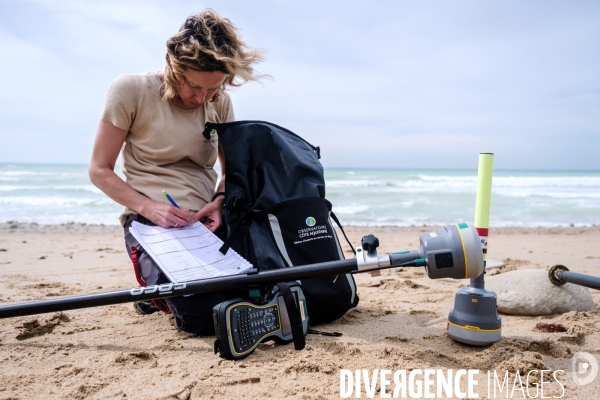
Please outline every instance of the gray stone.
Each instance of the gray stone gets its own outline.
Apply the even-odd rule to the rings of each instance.
[[[517,270],[485,278],[485,289],[496,292],[498,298],[497,307],[499,312],[516,315],[544,315],[562,313],[573,311],[596,311],[597,309],[588,288],[570,283],[560,286],[556,286],[549,281],[547,270]]]

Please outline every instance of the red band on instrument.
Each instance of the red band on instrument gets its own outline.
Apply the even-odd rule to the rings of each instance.
[[[477,231],[480,237],[488,237],[489,229],[487,228],[476,228]]]

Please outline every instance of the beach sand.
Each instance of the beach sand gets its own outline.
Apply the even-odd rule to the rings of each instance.
[[[497,371],[562,370],[557,381],[544,384],[544,396],[561,397],[571,399],[597,398],[600,378],[585,386],[575,386],[571,377],[571,357],[578,351],[590,352],[600,360],[600,318],[596,312],[530,317],[502,315],[502,341],[487,347],[466,346],[453,341],[446,333],[446,316],[453,307],[455,290],[469,283],[465,280],[430,280],[420,267],[384,271],[380,277],[361,274],[356,276],[360,304],[339,320],[315,328],[322,331],[341,332],[341,337],[308,335],[306,350],[296,352],[291,345],[262,344],[249,358],[235,362],[221,359],[213,353],[213,338],[190,335],[176,330],[169,315],[158,313],[146,316],[136,315],[130,303],[17,318],[5,319],[0,328],[0,399],[65,398],[79,399],[121,398],[142,399],[269,398],[318,399],[340,397],[340,370],[372,370],[479,369],[477,392],[480,398],[487,398],[487,370]],[[119,227],[72,224],[51,226],[45,225],[8,223],[0,225],[0,300],[2,304],[121,289],[137,286]],[[600,275],[600,227],[584,228],[571,227],[546,229],[491,229],[489,241],[489,257],[506,262],[506,268],[487,272],[493,275],[515,269],[545,269],[556,264],[562,264],[577,272]],[[380,239],[379,254],[418,247],[420,234],[437,228],[348,227],[347,232],[352,242],[358,244],[362,236],[371,233]],[[538,322],[562,324],[568,332],[547,333],[534,330]],[[591,290],[595,303],[600,307],[600,292]],[[526,392],[516,391],[512,398],[529,398]],[[529,387],[531,397],[535,396],[536,386]],[[553,381],[546,372],[544,381]],[[361,398],[367,398],[363,385]],[[378,383],[375,398],[380,396]],[[393,383],[386,390],[392,393]]]

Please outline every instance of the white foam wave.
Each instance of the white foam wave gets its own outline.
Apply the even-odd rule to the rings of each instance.
[[[575,187],[579,188],[583,187],[592,188],[600,188],[600,177],[596,176],[547,176],[543,177],[539,176],[511,176],[505,177],[501,176],[493,178],[493,187],[521,187],[529,188],[538,187],[556,187],[560,188]]]
[[[6,205],[10,205],[18,207],[26,206],[31,207],[72,206],[101,205],[115,205],[114,201],[107,197],[106,198],[100,197],[90,198],[72,197],[74,198],[53,196],[43,197],[17,196],[11,197],[0,197],[0,204]]]
[[[415,176],[423,181],[428,182],[454,182],[477,183],[477,175],[469,176],[464,176],[442,175],[426,175],[420,174]]]
[[[331,188],[342,187],[371,187],[386,186],[388,182],[379,180],[378,181],[366,180],[332,180],[330,181],[326,181],[326,186]]]
[[[600,199],[600,191],[587,192],[579,191],[575,192],[563,191],[540,191],[532,189],[514,188],[510,188],[506,189],[493,189],[493,194],[510,197],[547,197],[559,199],[581,199],[585,198],[596,199]]]
[[[55,172],[47,171],[27,171],[19,170],[17,171],[0,171],[0,176],[14,177],[27,176],[44,176],[53,175],[57,174]]]
[[[75,191],[84,191],[101,195],[102,191],[96,187],[92,185],[60,185],[56,186],[46,185],[42,186],[22,185],[24,186],[16,185],[0,185],[0,192],[23,191]]]
[[[440,227],[455,223],[464,222],[464,221],[423,220],[384,221],[379,221],[371,222],[346,219],[340,219],[342,226],[375,227],[379,226],[402,227]],[[573,227],[587,227],[600,226],[600,223],[568,223],[546,222],[542,221],[538,222],[508,221],[490,221],[490,229],[492,232],[494,228],[550,228]]]
[[[5,223],[11,221],[16,221],[20,223],[32,223],[34,222],[42,225],[59,224],[76,223],[112,225],[119,225],[118,214],[110,213],[97,213],[92,215],[86,214],[81,214],[77,215],[71,214],[47,215],[23,216],[13,217],[9,218],[0,216],[0,223]]]
[[[356,214],[361,213],[367,211],[370,207],[367,205],[360,205],[355,204],[351,205],[347,205],[343,206],[338,205],[334,206],[333,210],[336,214],[347,215]]]

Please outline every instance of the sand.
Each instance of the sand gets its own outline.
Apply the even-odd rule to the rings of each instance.
[[[454,302],[454,292],[469,281],[445,279],[431,281],[422,269],[406,268],[386,271],[378,278],[365,274],[356,276],[361,304],[339,320],[315,328],[320,330],[342,332],[342,337],[308,335],[306,350],[295,352],[292,345],[263,344],[248,358],[235,362],[221,359],[213,353],[213,338],[196,336],[175,330],[168,314],[141,316],[135,313],[130,303],[117,305],[5,319],[0,328],[0,399],[63,398],[199,399],[210,398],[282,398],[305,399],[340,398],[340,370],[373,370],[479,369],[477,392],[482,399],[487,397],[487,371],[510,372],[511,390],[515,371],[560,370],[557,382],[545,375],[544,396],[561,397],[571,399],[593,398],[600,387],[600,377],[586,386],[575,385],[571,377],[571,357],[578,351],[591,352],[600,362],[600,318],[596,312],[530,317],[502,315],[502,341],[487,347],[468,346],[453,341],[446,333],[446,317]],[[55,226],[9,223],[0,225],[0,303],[5,303],[46,299],[126,288],[137,286],[119,227],[72,224]],[[506,268],[488,271],[495,274],[517,269],[544,269],[556,264],[562,264],[577,272],[600,275],[600,227],[582,228],[492,229],[489,241],[489,257],[504,261]],[[419,235],[436,227],[393,228],[387,227],[351,227],[346,230],[354,244],[364,235],[373,232],[381,241],[380,254],[418,247]],[[557,325],[560,332],[545,332],[534,329],[539,322]],[[530,398],[525,391],[516,391],[512,398]],[[591,290],[595,303],[600,307],[600,292]],[[530,397],[535,396],[535,386],[531,382]],[[361,398],[368,398],[363,387]],[[380,395],[378,383],[375,398]]]

